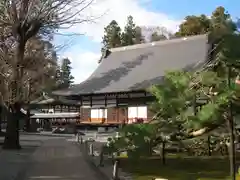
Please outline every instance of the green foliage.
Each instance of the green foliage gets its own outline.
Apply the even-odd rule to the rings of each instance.
[[[236,68],[239,73],[240,61],[240,51],[239,49],[240,45],[240,35],[238,34],[233,34],[231,35],[225,36],[221,45],[221,51],[219,53],[221,56],[221,60],[227,64],[228,65],[230,65]]]
[[[115,20],[112,20],[109,25],[108,25],[104,28],[104,32],[103,41],[102,39],[103,46],[102,51],[105,49],[115,48],[118,47],[131,45],[135,44],[139,44],[144,42],[144,38],[140,27],[135,25],[134,21],[132,16],[128,16],[126,25],[123,32],[118,24]]]
[[[218,124],[220,125],[223,121],[223,115],[227,108],[229,103],[233,98],[235,92],[233,88],[227,88],[225,80],[218,77],[216,72],[210,71],[198,73],[192,73],[177,71],[173,72],[168,72],[165,77],[161,85],[154,86],[150,88],[150,92],[156,97],[156,101],[153,103],[152,107],[158,115],[156,119],[158,123],[158,127],[171,127],[173,132],[178,133],[183,133],[185,134],[193,130],[197,130],[200,128],[211,126],[214,124]],[[205,104],[201,104],[201,109],[200,107],[196,113],[194,109],[199,100],[203,100]],[[210,93],[211,87],[214,87],[214,91],[218,94]]]
[[[104,28],[104,34],[102,44],[103,42],[104,49],[108,49],[117,47],[121,46],[122,42],[121,44],[121,29],[117,22],[114,20],[112,20],[109,25]]]
[[[178,36],[187,36],[203,34],[208,33],[211,35],[211,38],[217,39],[221,38],[226,35],[231,34],[235,31],[236,31],[236,25],[232,20],[230,15],[226,12],[225,8],[220,6],[216,8],[213,12],[211,17],[210,18],[205,15],[204,14],[199,16],[191,15],[186,17],[184,22],[179,26],[179,31],[175,34]]]
[[[161,116],[162,119],[167,119],[175,115],[179,114],[182,110],[186,108],[186,101],[192,97],[193,97],[193,93],[189,87],[190,82],[191,78],[191,74],[186,72],[177,71],[175,72],[171,72],[167,73],[164,79],[162,84],[153,86],[148,90],[156,97],[157,101],[154,103],[152,105],[153,110],[158,111],[159,117]]]
[[[164,40],[168,39],[167,38],[166,36],[162,34],[158,34],[157,32],[153,32],[151,35],[150,40],[152,42]]]
[[[205,15],[197,16],[187,16],[184,22],[180,25],[179,30],[176,34],[178,36],[188,36],[208,33],[210,42],[214,44],[211,66],[202,71],[193,73],[182,71],[167,72],[161,84],[152,86],[148,91],[157,99],[151,105],[152,111],[156,113],[155,120],[155,124],[128,125],[121,130],[121,138],[117,139],[113,139],[109,140],[112,151],[117,151],[126,150],[131,157],[151,154],[149,150],[155,146],[160,142],[168,140],[181,140],[185,138],[191,137],[192,132],[204,129],[208,129],[212,130],[224,124],[228,119],[228,108],[231,100],[235,108],[235,114],[239,113],[236,108],[239,107],[240,90],[239,86],[234,85],[234,81],[239,71],[240,49],[239,50],[240,40],[240,35],[236,33],[236,26],[229,15],[223,7],[217,7],[210,18]],[[122,35],[121,44],[126,45],[134,44],[135,25],[131,16],[130,17]],[[229,65],[233,71],[229,77],[231,81],[230,86],[228,86],[227,80]],[[202,135],[207,131],[202,131],[198,135]]]
[[[71,66],[71,62],[68,58],[64,58],[63,60],[62,58],[62,62],[61,65],[59,69],[57,69],[56,73],[57,73],[56,75],[57,79],[56,79],[58,84],[57,87],[61,89],[63,88],[67,88],[70,87],[70,86],[73,82],[74,77],[71,75],[71,71],[72,67]]]
[[[196,74],[191,74],[184,72],[174,72],[166,74],[164,82],[161,85],[152,87],[149,91],[156,97],[157,101],[152,106],[153,110],[158,114],[158,120],[160,124],[168,122],[172,122],[177,123],[182,122],[183,129],[187,132],[204,127],[212,126],[214,124],[221,124],[223,122],[223,114],[226,113],[226,110],[230,101],[237,102],[239,97],[239,92],[240,88],[234,84],[234,79],[239,72],[239,66],[240,52],[238,44],[240,43],[239,34],[235,33],[236,29],[236,25],[232,20],[230,14],[227,13],[223,7],[218,7],[212,14],[211,18],[209,18],[205,15],[197,16],[187,16],[184,22],[179,27],[179,31],[175,34],[178,36],[188,36],[209,33],[210,42],[215,42],[213,61],[212,66],[215,68]],[[226,80],[228,69],[230,65],[234,72],[230,75],[231,83],[229,88]],[[202,106],[197,109],[198,100]],[[195,115],[196,108],[198,112]],[[194,110],[190,110],[192,106]],[[197,102],[194,103],[195,98]]]
[[[135,44],[136,32],[136,26],[133,20],[133,17],[132,16],[128,16],[127,19],[127,23],[124,29],[124,31],[121,36],[122,38],[122,45],[124,46],[131,45]]]
[[[211,25],[211,21],[210,20],[206,15],[202,15],[198,16],[191,15],[186,17],[184,22],[179,26],[179,31],[175,34],[178,36],[187,36],[203,34],[207,33],[210,29]]]
[[[135,32],[134,44],[140,44],[145,42],[145,37],[143,36],[141,27],[137,26],[136,25]]]
[[[231,16],[225,9],[224,7],[220,6],[213,11],[210,21],[211,19],[211,26],[210,31],[214,37],[216,39],[221,38],[226,35],[232,34],[237,30],[236,25],[233,21],[232,22]]]
[[[220,135],[207,135],[192,139],[186,140],[182,142],[184,150],[184,151],[188,152],[188,155],[193,156],[207,156],[212,155],[210,156],[219,155],[223,155],[221,156],[227,155],[228,151],[228,149],[226,145],[226,142],[229,140],[227,134],[222,134]]]
[[[123,128],[120,133],[121,137],[117,138],[113,137],[108,140],[108,148],[105,149],[105,152],[112,153],[117,152],[121,152],[126,151],[128,155],[129,158],[138,158],[142,156],[148,156],[152,154],[152,150],[154,141],[156,137],[157,130],[155,126],[151,124],[131,124],[133,125],[128,125]]]

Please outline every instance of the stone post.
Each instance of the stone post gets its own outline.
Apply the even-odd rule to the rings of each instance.
[[[119,160],[115,160],[113,167],[112,178],[114,180],[119,180],[118,169],[119,171]]]
[[[77,140],[78,144],[80,140],[80,135],[81,134],[77,133]]]
[[[93,144],[92,142],[89,146],[89,152],[90,156],[93,156],[94,155],[93,148]]]

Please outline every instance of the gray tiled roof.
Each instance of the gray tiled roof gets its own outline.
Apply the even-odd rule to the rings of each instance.
[[[54,94],[66,96],[73,95],[96,94],[100,93],[123,92],[137,90],[144,90],[154,84],[159,84],[166,71],[182,69],[192,70],[198,68],[206,62],[209,48],[207,35],[200,35],[186,38],[182,38],[162,41],[151,43],[130,46],[111,49],[111,54],[101,62],[97,68],[89,78],[83,82],[71,88],[64,90],[55,91]]]
[[[30,102],[30,104],[35,105],[40,105],[53,104],[57,104],[61,105],[59,104],[72,105],[78,105],[79,103],[78,101],[70,100],[64,98],[60,98],[56,99],[48,96],[48,95],[43,94],[43,95],[38,98],[37,99]]]

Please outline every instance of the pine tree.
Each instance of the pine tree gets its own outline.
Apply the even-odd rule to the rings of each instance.
[[[133,43],[138,44],[145,43],[145,37],[143,36],[141,27],[137,26],[135,29],[135,34],[136,32],[135,37],[135,42]]]
[[[117,22],[114,20],[112,20],[109,25],[104,28],[104,34],[102,42],[103,44],[103,49],[108,49],[117,47],[121,46],[121,29]]]
[[[145,41],[145,39],[143,35],[142,36],[142,31],[141,27],[137,26],[136,25],[133,20],[133,18],[132,16],[128,16],[127,19],[127,23],[124,29],[124,31],[121,36],[122,40],[122,46],[126,46],[131,45],[144,43]]]
[[[68,58],[64,58],[62,61],[60,72],[60,88],[66,88],[70,87],[70,86],[73,82],[74,77],[71,75],[71,71],[72,67],[71,66],[71,62]]]
[[[123,33],[118,23],[114,20],[112,20],[104,29],[104,34],[102,42],[103,46],[101,50],[102,52],[103,54],[104,52],[104,50],[118,47],[131,45],[136,44],[144,43],[145,42],[144,37],[142,34],[142,32],[141,27],[135,25],[133,21],[133,17],[132,16],[128,16],[127,23],[124,29],[124,31]]]
[[[124,29],[124,32],[122,34],[122,45],[125,46],[131,45],[135,44],[136,30],[136,26],[134,22],[133,23],[133,18],[132,16],[128,16],[127,19],[127,23]]]

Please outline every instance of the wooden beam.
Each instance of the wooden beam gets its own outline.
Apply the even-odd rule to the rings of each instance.
[[[116,101],[117,115],[117,122],[119,122],[119,102],[118,95],[116,95]]]
[[[80,106],[84,105],[83,104],[83,99],[81,95],[80,100]]]
[[[89,111],[90,115],[90,122],[92,122],[91,112],[92,106],[92,96],[90,96],[90,113]]]
[[[104,98],[105,108],[107,107],[107,98],[106,94]]]
[[[144,95],[144,100],[145,98],[144,104],[147,105],[147,92],[145,90]]]
[[[92,107],[92,96],[90,96],[90,107]]]

